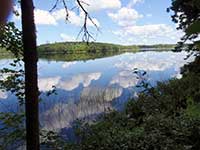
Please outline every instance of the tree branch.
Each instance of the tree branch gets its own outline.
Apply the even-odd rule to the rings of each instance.
[[[84,4],[88,6],[89,6],[89,4],[81,0],[76,0],[76,1],[78,5],[78,6],[72,8],[71,10],[76,8],[80,8],[81,10],[84,14],[84,21],[80,31],[78,34],[77,38],[79,38],[79,37],[83,32],[83,35],[82,40],[88,42],[89,42],[90,39],[95,40],[95,39],[92,34],[93,33],[89,32],[88,27],[88,21],[91,21],[92,25],[93,24],[97,31],[100,31],[98,26],[93,20],[89,14],[88,12],[83,5]],[[69,15],[70,17],[69,10],[67,4],[65,0],[56,0],[56,2],[55,3],[50,11],[51,12],[57,7],[59,2],[63,2],[62,3],[66,12],[66,21],[69,21]]]

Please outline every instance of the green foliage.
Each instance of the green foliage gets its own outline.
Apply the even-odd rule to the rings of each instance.
[[[25,134],[24,113],[20,113],[12,112],[14,113],[9,112],[9,113],[2,112],[1,114],[0,112],[0,149],[4,150],[9,149],[16,149],[23,145],[24,145],[25,135]]]
[[[199,20],[194,22],[186,29],[186,33],[188,36],[193,35],[197,35],[197,38],[200,33],[200,20]],[[195,48],[198,50],[200,50],[200,41],[195,41],[194,44]]]
[[[24,86],[25,88],[24,79],[24,71],[20,68],[22,67],[20,62],[18,61],[20,60],[14,60],[13,63],[10,64],[12,68],[13,69],[4,68],[0,70],[1,75],[0,76],[2,79],[0,81],[0,88],[1,90],[5,90],[10,92],[14,94],[15,94],[19,101],[19,104],[22,105],[24,104],[24,96],[25,98],[24,91]]]
[[[189,35],[195,34],[199,34],[200,32],[200,20],[196,21],[189,26],[186,30],[186,33]]]
[[[0,72],[1,73],[0,75],[2,79],[0,81],[0,89],[12,92],[13,93],[18,97],[20,105],[24,103],[24,73],[21,62],[22,62],[21,57],[23,53],[22,35],[21,31],[16,28],[14,23],[13,22],[9,22],[5,27],[1,27],[0,30],[0,50],[1,54],[12,54],[16,57],[15,58],[12,63],[10,63],[11,68],[10,69],[6,68],[1,69]]]
[[[58,133],[51,131],[41,130],[40,133],[40,145],[41,149],[50,149],[63,150],[65,146],[65,141],[60,137]]]
[[[194,43],[197,49],[200,49],[200,41],[195,41]]]
[[[1,56],[6,57],[3,55],[9,55],[9,58],[14,56],[15,58],[11,64],[10,62],[10,68],[4,68],[0,70],[0,74],[1,78],[0,83],[0,90],[5,90],[10,92],[16,95],[17,99],[18,97],[20,108],[24,103],[24,73],[21,62],[22,62],[21,57],[23,52],[22,49],[22,33],[15,26],[15,24],[10,22],[5,27],[0,29],[1,30],[0,35],[0,50]],[[0,149],[16,149],[25,144],[25,116],[23,112],[23,108],[18,112],[1,112],[0,115]]]
[[[62,43],[58,43],[50,44],[40,45],[38,48],[38,53],[41,54],[53,54],[58,53],[62,54],[79,53],[102,53],[117,52],[129,50],[130,51],[138,51],[138,47],[136,46],[124,46],[112,44],[102,43],[89,43],[89,44],[82,42],[66,42]]]
[[[191,98],[190,97],[187,101],[187,107],[186,111],[185,111],[187,115],[193,118],[200,118],[200,103],[195,103],[195,101]],[[200,96],[200,92],[198,95],[198,99]]]
[[[157,44],[155,45],[139,45],[140,49],[151,49],[155,50],[153,49],[161,51],[164,50],[169,50],[174,49],[175,45],[173,44]]]
[[[22,35],[21,31],[20,31],[16,28],[14,23],[12,22],[8,23],[5,27],[1,27],[0,30],[0,48],[1,48],[0,50],[4,50],[5,53],[5,50],[10,51],[17,57],[15,58],[19,58],[22,54],[23,47],[22,40]]]
[[[200,17],[200,7],[199,0],[172,0],[172,6],[166,10],[169,12],[171,9],[174,13],[172,16],[172,21],[178,24],[177,30],[178,29],[182,30],[186,32],[186,34],[182,37],[181,42],[178,43],[177,50],[179,50],[182,48],[183,48],[184,43],[188,40],[192,40],[198,38],[200,23],[199,25]],[[199,46],[195,47],[195,45],[193,44],[189,44],[187,50],[199,50]]]

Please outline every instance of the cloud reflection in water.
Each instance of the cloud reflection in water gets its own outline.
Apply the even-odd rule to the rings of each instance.
[[[141,52],[137,53],[127,53],[116,56],[82,62],[83,61],[75,62],[51,61],[39,60],[39,88],[42,92],[43,97],[47,91],[52,90],[52,86],[55,86],[58,93],[58,95],[54,95],[49,97],[45,97],[45,101],[40,103],[40,114],[42,128],[59,130],[70,126],[73,121],[78,118],[89,118],[110,109],[114,109],[124,104],[126,98],[127,100],[131,94],[137,97],[137,93],[133,87],[138,84],[138,80],[133,72],[134,68],[147,71],[149,81],[155,81],[155,82],[169,79],[174,77],[179,78],[181,77],[180,72],[180,67],[194,59],[192,57],[186,61],[184,59],[188,53],[184,52],[178,53],[168,52]],[[9,99],[14,97],[7,96],[7,93],[0,91],[0,99]],[[0,61],[1,65],[5,61]],[[10,99],[9,105],[12,101]]]

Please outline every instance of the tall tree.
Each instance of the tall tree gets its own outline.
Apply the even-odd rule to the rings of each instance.
[[[23,43],[24,54],[25,82],[25,102],[26,122],[26,140],[27,150],[39,150],[39,129],[38,98],[38,93],[39,95],[38,88],[38,84],[37,65],[38,56],[37,58],[36,36],[36,33],[34,19],[34,10],[33,1],[31,0],[21,0],[22,23]]]
[[[27,150],[38,150],[39,148],[39,132],[38,101],[38,89],[37,84],[38,80],[37,75],[37,60],[36,37],[34,19],[34,10],[33,1],[31,0],[21,0],[22,20],[23,45],[24,66],[25,70],[25,101],[26,123],[26,140]],[[0,3],[0,25],[1,29],[3,29],[6,22],[9,14],[12,9],[12,0],[1,0]]]
[[[200,41],[198,41],[194,42],[199,37],[200,23],[200,1],[198,0],[172,0],[172,4],[170,8],[167,9],[168,13],[171,10],[173,12],[172,19],[173,22],[177,23],[177,29],[181,30],[185,32],[185,34],[182,38],[180,43],[179,41],[179,45],[178,48],[181,48],[185,42],[189,40],[193,41],[194,43],[189,45],[188,49],[191,50],[191,49],[198,50],[200,46]],[[182,49],[178,49],[180,50]]]
[[[1,25],[5,24],[9,14],[10,14],[10,13],[12,6],[12,0],[1,0],[0,3],[0,25]]]

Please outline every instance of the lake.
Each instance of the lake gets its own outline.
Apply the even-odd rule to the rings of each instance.
[[[158,81],[166,81],[173,78],[181,78],[180,68],[194,59],[192,58],[185,60],[187,53],[185,52],[175,53],[168,51],[162,52],[148,51],[150,52],[125,53],[113,56],[84,61],[70,61],[48,60],[43,58],[38,61],[39,88],[41,92],[40,113],[41,128],[59,131],[66,128],[70,127],[74,120],[79,119],[91,119],[97,115],[114,109],[121,110],[129,99],[137,96],[140,89],[136,87],[140,81],[134,71],[135,68],[146,71],[147,73],[144,78],[147,82],[153,86],[155,86]],[[14,111],[19,110],[15,96],[8,92],[0,91],[0,111]],[[13,60],[9,59],[0,59],[0,68],[9,67],[9,63]],[[55,93],[49,96],[45,93],[55,88]]]

